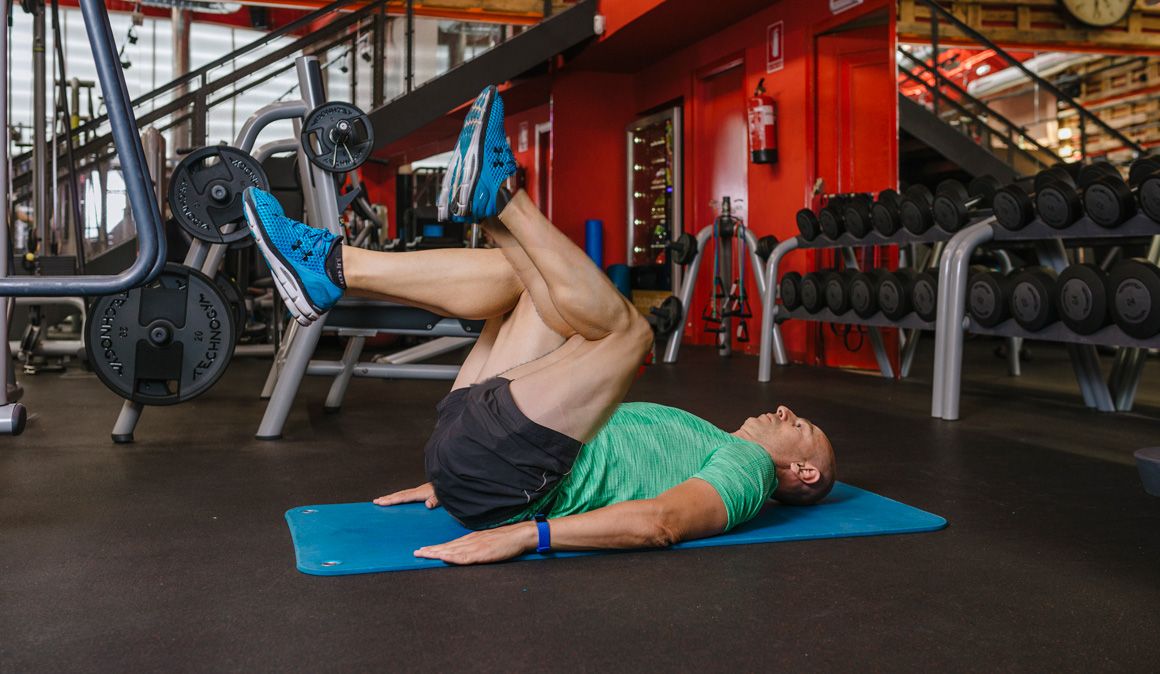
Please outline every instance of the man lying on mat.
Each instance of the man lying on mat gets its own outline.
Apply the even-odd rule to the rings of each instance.
[[[647,322],[580,250],[539,212],[523,190],[510,197],[500,187],[516,167],[503,129],[503,104],[494,87],[487,87],[471,107],[442,185],[441,218],[482,221],[498,248],[385,253],[343,246],[333,235],[286,218],[274,197],[251,188],[245,195],[246,217],[286,304],[299,322],[308,325],[334,304],[345,291],[418,306],[442,315],[487,321],[448,395],[438,404],[436,427],[424,450],[428,484],[375,499],[381,507],[416,501],[443,508],[475,532],[451,542],[418,549],[415,555],[458,564],[496,562],[534,551],[668,546],[679,541],[718,534],[754,517],[770,496],[788,504],[814,504],[830,491],[836,472],[831,442],[818,427],[784,407],[749,419],[731,434],[687,412],[655,404],[621,403],[653,339]]]

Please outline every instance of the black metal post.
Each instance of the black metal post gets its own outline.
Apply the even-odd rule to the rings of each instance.
[[[938,14],[932,12],[931,19],[932,69],[934,79],[934,86],[932,91],[933,99],[933,112],[937,117],[939,114],[939,101],[941,94],[941,80],[939,56],[939,19]]]
[[[372,70],[373,74],[372,89],[372,108],[380,107],[385,102],[384,83],[384,71],[385,61],[384,38],[386,22],[385,6],[381,6],[374,16],[373,23]]]
[[[408,94],[413,90],[414,84],[414,0],[407,0],[406,4],[405,27],[405,90]]]
[[[68,197],[70,204],[69,214],[72,220],[72,226],[75,237],[75,261],[76,272],[83,275],[85,271],[85,260],[83,222],[78,184],[77,167],[74,157],[74,149],[71,120],[68,104],[67,82],[59,16],[59,0],[52,0],[51,5],[54,46],[56,52],[59,98],[56,110],[64,129],[64,135],[68,168]],[[53,153],[58,151],[54,146]]]

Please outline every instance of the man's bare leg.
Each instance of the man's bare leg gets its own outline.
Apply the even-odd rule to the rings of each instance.
[[[557,312],[569,328],[559,334],[566,339],[561,348],[504,374],[513,381],[512,394],[523,413],[536,422],[584,442],[592,438],[623,399],[652,340],[651,328],[635,308],[618,292],[604,273],[571,241],[544,217],[523,191],[516,193],[499,216],[511,239],[497,227],[493,233],[520,278],[542,278],[546,297],[529,294],[540,314]]]

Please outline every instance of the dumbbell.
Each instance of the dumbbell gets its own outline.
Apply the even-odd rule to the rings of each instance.
[[[1123,180],[1118,171],[1113,168],[1112,172],[1100,175],[1089,181],[1083,192],[1083,201],[1085,213],[1095,223],[1106,228],[1114,228],[1131,218],[1137,211],[1135,196],[1131,186]]]
[[[850,308],[861,318],[868,318],[878,312],[878,288],[881,282],[885,277],[890,276],[890,272],[884,269],[874,269],[868,272],[861,272],[854,275],[849,281],[848,292]]]
[[[821,232],[821,228],[818,215],[811,209],[807,208],[803,208],[798,211],[795,218],[799,233],[802,239],[806,241],[812,241],[818,237]]]
[[[938,290],[938,278],[936,274],[929,271],[922,271],[915,274],[911,294],[911,304],[915,313],[923,320],[929,322],[934,321],[937,316]]]
[[[901,222],[899,214],[899,208],[902,198],[894,189],[887,189],[880,192],[871,210],[874,229],[883,236],[889,237],[895,234],[901,226]]]
[[[987,175],[974,178],[965,188],[958,180],[950,179],[940,182],[936,189],[936,195],[932,206],[934,221],[943,230],[951,233],[959,231],[978,211],[990,208],[993,197],[1000,187],[999,181],[992,176]]]
[[[969,279],[967,289],[967,309],[972,319],[978,324],[984,327],[995,327],[1009,317],[1010,281],[1005,275],[987,268],[972,267],[973,272]]]
[[[877,300],[879,309],[885,317],[891,320],[900,320],[913,311],[912,298],[913,288],[917,273],[911,268],[902,268],[881,278],[878,284]]]
[[[1036,208],[1040,219],[1046,224],[1056,229],[1063,229],[1073,224],[1084,214],[1081,194],[1088,184],[1100,177],[1114,175],[1118,177],[1117,169],[1105,162],[1099,162],[1081,170],[1078,178],[1074,178],[1067,169],[1050,174],[1059,178],[1050,181],[1036,192]]]
[[[1010,295],[1010,312],[1018,324],[1028,331],[1036,332],[1041,330],[1057,320],[1057,313],[1052,298],[1057,279],[1056,271],[1046,267],[1030,267],[1015,274],[1009,281]]]
[[[902,225],[907,231],[917,235],[923,234],[934,225],[932,208],[934,196],[929,189],[922,185],[912,185],[906,189],[899,204],[899,218]]]
[[[1136,189],[1136,195],[1140,210],[1148,217],[1156,222],[1160,222],[1160,156],[1143,157],[1132,164],[1129,175],[1129,184]]]
[[[996,192],[992,200],[992,209],[998,223],[1006,229],[1014,231],[1023,229],[1034,219],[1036,211],[1034,199],[1043,188],[1055,181],[1072,181],[1070,173],[1064,167],[1052,167],[1039,172],[1034,178],[1033,192],[1029,193],[1026,189],[1017,183],[1003,187]]]
[[[801,305],[808,313],[816,313],[822,309],[825,305],[824,281],[821,273],[817,272],[810,272],[803,276],[800,283],[800,293]]]
[[[674,240],[665,246],[670,252],[672,261],[680,265],[685,266],[691,263],[696,257],[698,251],[698,247],[696,238],[687,232],[683,232]]]
[[[1099,266],[1092,264],[1074,264],[1067,267],[1057,278],[1053,292],[1053,299],[1056,311],[1061,321],[1074,332],[1081,335],[1091,335],[1113,322],[1108,307],[1107,274]]]
[[[873,229],[873,217],[872,210],[874,203],[869,195],[859,194],[849,198],[842,211],[844,230],[857,238],[861,238],[867,235]]]
[[[794,270],[783,275],[779,283],[779,293],[782,305],[786,310],[791,311],[796,309],[801,306],[801,285],[802,275]]]
[[[1119,262],[1109,271],[1108,280],[1109,303],[1113,320],[1123,332],[1136,339],[1148,339],[1160,333],[1160,269],[1155,265],[1143,260],[1130,259]]]
[[[759,238],[756,247],[756,252],[760,260],[767,261],[780,241],[774,235],[767,235]]]
[[[855,269],[844,269],[840,271],[832,271],[825,274],[824,291],[826,305],[834,314],[839,315],[843,314],[850,310],[849,286],[851,281],[858,273]]]

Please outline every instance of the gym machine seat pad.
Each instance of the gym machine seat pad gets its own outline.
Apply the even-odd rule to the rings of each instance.
[[[449,567],[441,561],[416,558],[412,552],[421,547],[449,541],[470,533],[441,508],[430,510],[420,503],[381,507],[368,502],[296,507],[286,513],[299,571],[306,574],[330,576]],[[941,517],[839,481],[825,501],[813,506],[786,506],[770,502],[756,518],[723,535],[680,543],[668,549],[675,550],[784,541],[927,532],[944,528],[948,522]],[[556,552],[543,555],[532,553],[515,561],[572,557],[607,553],[601,552]]]

